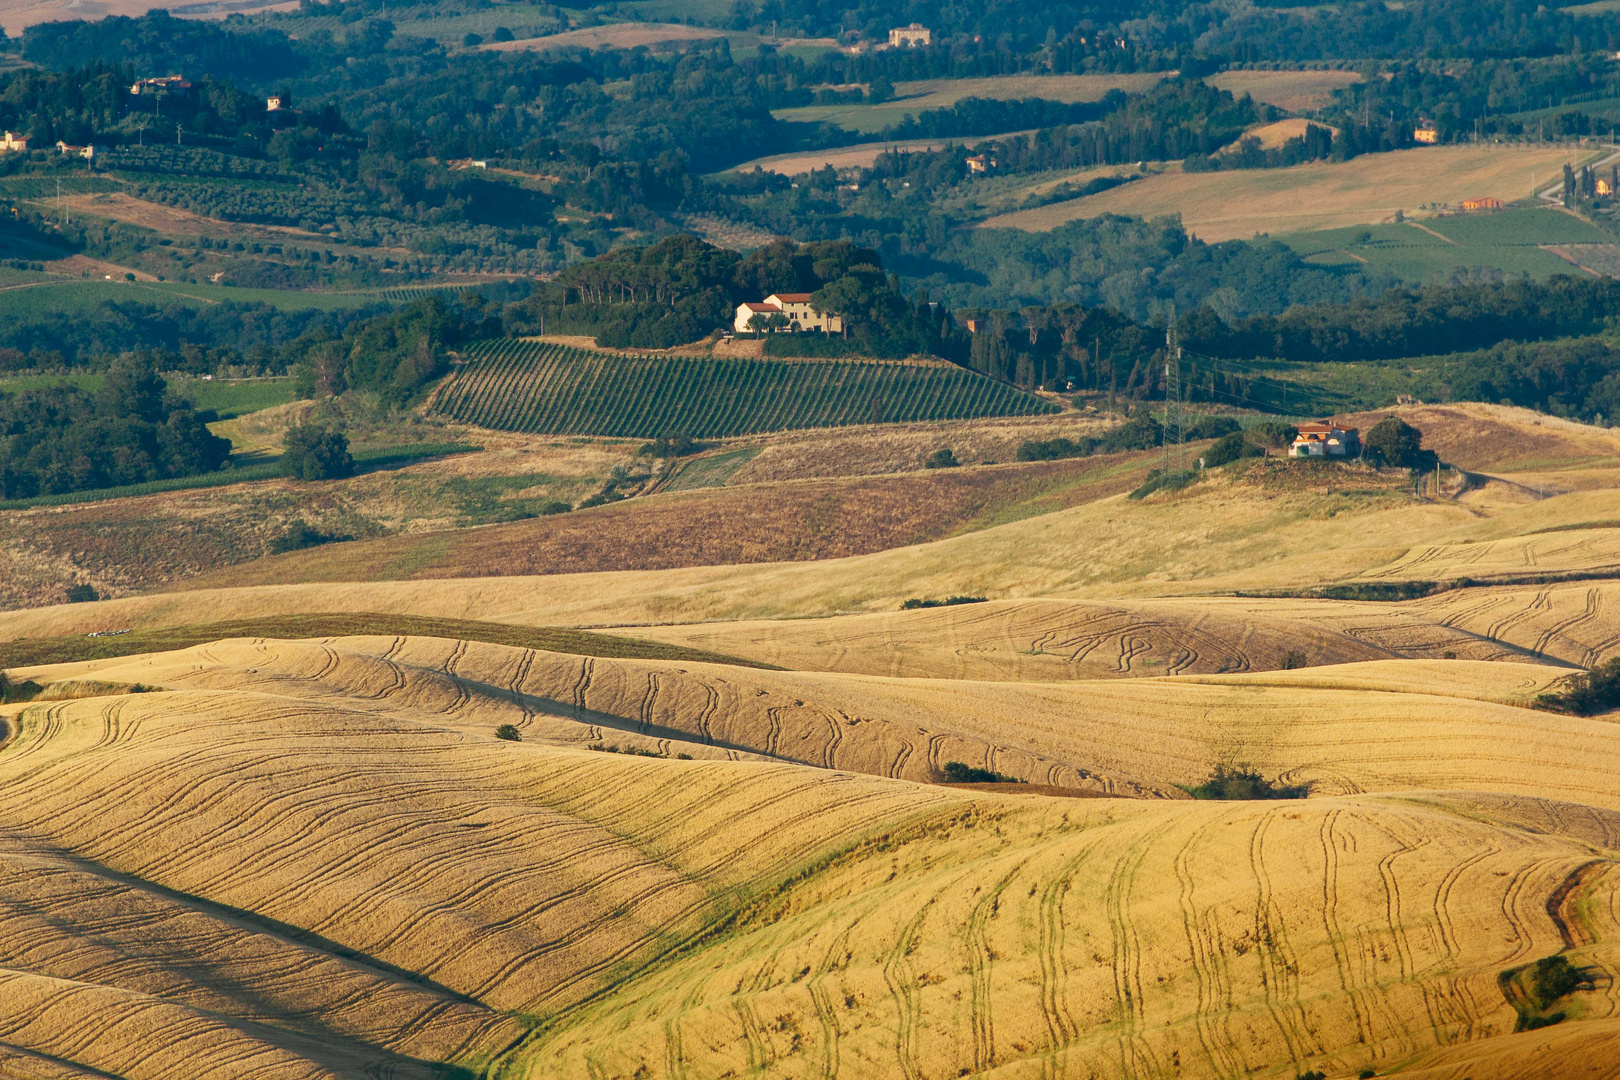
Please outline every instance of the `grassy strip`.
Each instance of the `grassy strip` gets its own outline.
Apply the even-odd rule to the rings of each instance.
[[[0,642],[0,669],[76,662],[182,649],[227,638],[269,638],[290,639],[353,636],[417,636],[473,641],[593,657],[714,663],[781,671],[770,665],[705,651],[632,638],[554,627],[532,627],[490,622],[387,613],[311,613],[157,628],[140,628],[112,636],[71,635]]]
[[[178,490],[200,489],[275,478],[280,476],[279,458],[259,464],[184,477],[153,481],[114,488],[91,490],[0,501],[0,510],[65,505],[147,495]],[[387,469],[430,457],[477,451],[483,447],[459,443],[413,444],[356,451],[353,455],[357,473]]]

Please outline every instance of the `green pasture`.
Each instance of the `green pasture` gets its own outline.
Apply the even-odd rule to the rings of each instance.
[[[277,478],[281,475],[279,459],[237,467],[228,466],[218,471],[178,478],[152,481],[119,487],[0,501],[0,510],[44,506],[56,506],[148,495],[180,490],[202,489]],[[396,469],[428,458],[478,451],[481,447],[457,443],[444,443],[356,449],[353,453],[357,473]]]
[[[213,410],[224,420],[291,402],[295,397],[293,376],[241,379],[208,379],[169,374],[167,381],[170,389],[181,397],[192,402],[199,411]],[[93,393],[100,388],[103,378],[101,374],[66,373],[0,377],[0,393],[69,384]]]
[[[261,303],[284,310],[335,310],[362,306],[384,299],[415,299],[392,290],[339,293],[270,290],[174,282],[134,282],[100,279],[76,279],[35,275],[32,282],[20,282],[24,287],[0,288],[0,319],[25,319],[47,314],[91,315],[106,301],[152,304],[176,303],[192,307],[229,302],[242,304]]]
[[[1277,237],[1307,261],[1319,265],[1356,265],[1368,275],[1387,274],[1407,284],[1423,284],[1447,279],[1459,273],[1482,270],[1540,279],[1559,273],[1579,272],[1571,264],[1538,246],[1577,243],[1615,243],[1617,238],[1574,216],[1553,208],[1523,207],[1492,214],[1474,214],[1428,219],[1421,222],[1352,227],[1292,234]]]

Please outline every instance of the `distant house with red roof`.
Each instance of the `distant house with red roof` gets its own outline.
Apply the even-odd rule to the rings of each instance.
[[[767,297],[761,302],[746,302],[737,307],[734,322],[734,330],[739,333],[754,330],[752,322],[756,316],[767,319],[775,315],[781,315],[786,321],[785,328],[792,331],[820,330],[829,333],[842,333],[843,321],[838,315],[818,311],[810,302],[811,293],[778,293]]]

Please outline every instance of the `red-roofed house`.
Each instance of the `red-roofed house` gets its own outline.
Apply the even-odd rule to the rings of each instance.
[[[1291,457],[1350,457],[1359,453],[1359,434],[1357,428],[1343,429],[1327,422],[1298,424],[1298,434],[1289,451]]]
[[[829,333],[841,333],[843,329],[842,319],[835,315],[818,311],[810,302],[811,293],[782,293],[771,295],[761,302],[740,304],[736,310],[734,329],[738,333],[752,330],[751,322],[756,315],[765,317],[780,314],[787,320],[788,329],[795,331],[820,330]]]

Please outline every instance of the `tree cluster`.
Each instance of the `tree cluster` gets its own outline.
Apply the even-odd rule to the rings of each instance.
[[[98,392],[92,394],[69,384],[0,394],[0,497],[10,499],[111,487],[218,470],[229,457],[230,441],[211,434],[190,403],[173,395],[153,367],[128,357],[109,369]]]

